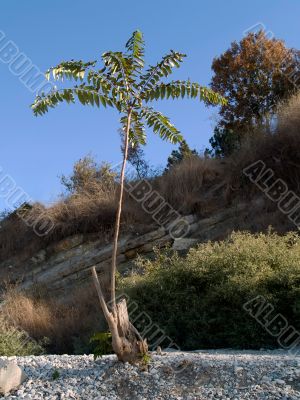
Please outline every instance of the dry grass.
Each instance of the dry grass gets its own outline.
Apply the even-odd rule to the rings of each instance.
[[[43,353],[44,349],[41,344],[29,338],[26,332],[21,329],[17,327],[6,318],[0,312],[0,356],[18,356],[35,355],[39,355]]]
[[[259,128],[244,140],[240,150],[229,159],[227,163],[228,168],[227,175],[230,179],[231,185],[236,189],[240,188],[247,197],[249,193],[249,189],[253,191],[255,189],[242,177],[242,171],[245,167],[258,160],[264,161],[267,167],[272,169],[276,178],[280,178],[286,182],[290,190],[294,190],[295,192],[299,192],[300,186],[300,155],[299,151],[300,145],[300,93],[294,96],[288,101],[279,105],[278,108],[277,126],[271,133],[262,128]]]
[[[100,236],[107,237],[112,236],[117,206],[117,193],[118,187],[116,186],[115,190],[106,192],[101,191],[93,193],[89,192],[82,192],[73,194],[59,201],[51,207],[47,208],[39,204],[34,204],[31,210],[27,211],[30,216],[30,220],[36,220],[41,216],[46,217],[52,221],[54,227],[47,235],[40,237],[35,234],[32,226],[26,225],[18,215],[14,214],[1,223],[0,236],[0,262],[12,256],[17,253],[20,258],[26,258],[48,245],[69,236],[81,233],[90,233],[97,232]],[[129,200],[124,205],[124,211],[122,217],[122,226],[124,230],[128,225],[143,219],[139,216],[140,210]]]
[[[300,131],[299,133],[300,125],[300,93],[291,98],[288,102],[283,103],[279,106],[278,115],[278,128],[277,130],[279,135],[283,134],[288,135],[295,138],[300,136]]]
[[[47,350],[53,353],[73,353],[78,351],[78,343],[86,346],[91,335],[96,332],[104,329],[104,325],[98,303],[95,303],[96,295],[91,297],[91,290],[85,291],[79,289],[73,293],[71,297],[63,304],[57,302],[54,298],[50,298],[44,291],[39,292],[35,290],[35,294],[21,293],[11,287],[6,289],[4,297],[5,303],[2,309],[2,315],[5,316],[17,326],[28,333],[30,337],[38,341],[47,338]],[[83,343],[86,338],[87,343]]]
[[[165,200],[171,204],[179,213],[186,214],[200,212],[207,208],[206,201],[206,197],[216,185],[218,183],[223,179],[222,166],[220,160],[204,158],[194,156],[185,160],[157,179],[154,185]]]

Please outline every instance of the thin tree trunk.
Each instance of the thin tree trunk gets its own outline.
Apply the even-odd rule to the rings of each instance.
[[[115,317],[116,315],[116,303],[115,290],[116,272],[117,268],[116,263],[117,259],[118,241],[119,237],[121,216],[123,199],[124,189],[124,184],[126,164],[128,155],[129,138],[129,134],[131,122],[131,110],[129,110],[127,116],[127,124],[125,132],[124,149],[123,160],[120,179],[120,193],[117,212],[115,226],[115,230],[114,234],[112,255],[111,274],[110,278],[111,280],[111,286],[110,290],[111,298],[111,309]]]
[[[140,359],[149,350],[146,342],[140,335],[134,326],[130,323],[126,301],[124,298],[116,305],[116,292],[115,285],[117,265],[116,265],[121,216],[124,191],[124,184],[126,164],[128,153],[129,135],[131,120],[131,110],[128,111],[127,125],[125,131],[124,150],[123,161],[120,180],[120,193],[117,212],[113,245],[112,261],[110,275],[110,310],[107,306],[95,267],[92,268],[93,279],[98,295],[102,310],[112,335],[112,347],[117,356],[120,361],[134,363]]]

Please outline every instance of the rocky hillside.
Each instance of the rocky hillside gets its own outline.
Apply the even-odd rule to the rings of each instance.
[[[130,193],[125,193],[123,206],[118,264],[121,274],[129,270],[136,255],[151,255],[154,246],[170,245],[179,250],[185,250],[198,241],[225,239],[233,230],[247,230],[251,232],[265,232],[270,226],[279,233],[295,230],[299,216],[299,205],[298,198],[300,179],[299,165],[300,123],[299,115],[300,95],[293,98],[279,109],[276,130],[271,132],[258,128],[230,157],[218,158],[191,156],[171,168],[167,173],[151,176],[144,180],[129,180]],[[89,279],[91,266],[96,265],[98,271],[104,273],[102,278],[105,283],[110,258],[119,187],[114,173],[105,167],[81,159],[70,178],[70,182],[77,182],[77,187],[50,207],[35,203],[10,214],[0,220],[0,288],[6,283],[18,283],[20,287],[28,289],[36,283],[43,286],[58,298],[73,287],[83,286]],[[156,225],[144,206],[153,193],[181,216],[185,216],[190,225],[190,230],[184,239],[173,241],[166,227]],[[38,220],[42,217],[54,222],[50,233],[42,237],[35,234],[34,229],[22,220]],[[150,189],[141,205],[132,194],[139,185],[145,185]],[[244,172],[254,165],[263,166],[258,177],[261,181],[256,184],[252,177]],[[277,191],[268,191],[276,182],[281,184],[280,195],[289,195],[281,211]],[[292,215],[294,205],[296,210],[292,219]]]
[[[111,243],[104,243],[102,238],[95,234],[82,234],[69,237],[51,245],[39,251],[33,256],[25,260],[17,255],[0,263],[0,282],[5,283],[17,283],[21,289],[29,289],[37,284],[43,286],[56,297],[64,297],[75,287],[82,286],[90,281],[90,267],[96,265],[97,271],[102,272],[104,284],[108,276],[107,272],[109,267],[112,248]],[[119,243],[119,252],[118,259],[119,271],[124,274],[132,267],[132,262],[137,254],[151,256],[154,247],[160,247],[168,245],[179,251],[185,251],[198,242],[220,239],[225,237],[234,230],[242,228],[241,222],[249,219],[249,204],[242,204],[237,207],[228,208],[208,218],[200,218],[194,215],[184,217],[189,225],[189,231],[185,238],[173,239],[166,228],[161,227],[144,234],[130,233],[122,236]]]

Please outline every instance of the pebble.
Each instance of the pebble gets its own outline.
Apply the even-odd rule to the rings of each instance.
[[[159,354],[154,353],[147,369],[118,362],[114,355],[105,356],[95,362],[92,356],[53,355],[49,356],[27,357],[0,357],[0,359],[14,359],[19,365],[24,367],[29,379],[15,391],[4,397],[9,400],[17,399],[32,400],[38,399],[53,400],[61,399],[84,400],[92,399],[99,400],[196,400],[212,399],[235,400],[281,400],[300,400],[300,365],[299,358],[282,351],[251,351],[215,350],[199,351],[192,352],[170,352]],[[58,371],[58,378],[53,380],[53,371]]]

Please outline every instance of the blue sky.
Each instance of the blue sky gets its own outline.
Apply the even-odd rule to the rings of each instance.
[[[97,0],[54,0],[47,2],[36,0],[1,0],[0,27],[8,40],[12,40],[25,55],[42,71],[64,60],[73,59],[94,60],[107,50],[120,50],[132,32],[137,28],[144,32],[146,43],[146,61],[153,64],[170,49],[182,51],[188,55],[183,67],[175,73],[174,78],[183,79],[188,77],[206,86],[211,79],[211,60],[227,49],[232,41],[241,39],[245,30],[260,22],[278,38],[284,39],[289,47],[300,47],[300,2],[296,0],[207,1],[193,0],[178,1],[164,0],[139,1],[133,0],[104,2]],[[78,106],[61,106],[42,117],[34,118],[29,107],[35,96],[10,71],[7,64],[0,63],[1,144],[0,149],[0,165],[32,199],[49,203],[55,201],[61,190],[58,175],[70,173],[74,162],[90,152],[98,159],[116,164],[120,161],[120,148],[118,132],[118,114],[112,110],[107,111]],[[208,108],[196,101],[168,102],[155,105],[165,112],[182,132],[190,145],[200,150],[205,148],[211,135],[216,115],[216,109]],[[150,133],[146,153],[147,158],[153,165],[164,165],[173,147],[160,141]],[[6,208],[5,202],[0,198],[0,210]]]

